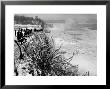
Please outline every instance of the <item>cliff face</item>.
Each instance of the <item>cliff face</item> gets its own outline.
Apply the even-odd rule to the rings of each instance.
[[[68,61],[64,61],[66,60],[65,58],[60,51],[60,48],[58,49],[55,48],[55,46],[54,42],[51,37],[48,37],[46,33],[42,31],[41,32],[37,32],[33,33],[29,36],[25,38],[26,40],[27,41],[21,44],[16,44],[15,46],[14,44],[15,52],[16,55],[14,56],[15,60],[15,69],[17,70],[18,74],[18,75],[25,76],[29,75],[34,76],[67,76],[65,75],[71,76],[69,75],[73,76],[78,75],[77,70],[78,72],[78,67],[76,66],[71,65]],[[19,48],[20,46],[23,57],[21,59],[17,53],[18,52],[20,52],[20,50]],[[18,48],[18,45],[19,45],[19,46]],[[17,57],[15,56],[17,55]]]

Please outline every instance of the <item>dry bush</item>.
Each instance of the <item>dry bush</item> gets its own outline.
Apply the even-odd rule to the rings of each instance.
[[[23,55],[23,57],[21,58],[16,59],[19,60],[17,59],[24,61],[25,64],[27,63],[28,67],[26,67],[26,65],[21,69],[23,69],[30,74],[32,74],[34,76],[78,76],[78,67],[77,65],[73,66],[69,61],[71,61],[73,56],[74,56],[74,55],[68,59],[66,59],[63,55],[61,51],[60,53],[61,46],[57,49],[55,48],[54,41],[51,37],[51,39],[47,36],[45,32],[37,32],[39,33],[35,32],[37,33],[32,33],[32,34],[29,39],[31,40],[28,42],[26,42],[21,45],[19,43],[19,47],[21,47],[21,49],[20,49]],[[19,66],[19,63],[18,64]],[[29,71],[26,71],[27,70]]]

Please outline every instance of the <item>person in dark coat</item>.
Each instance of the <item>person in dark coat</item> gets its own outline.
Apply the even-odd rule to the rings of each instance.
[[[17,37],[18,43],[19,41],[22,45],[22,40],[23,36],[22,29],[19,29],[17,33]]]

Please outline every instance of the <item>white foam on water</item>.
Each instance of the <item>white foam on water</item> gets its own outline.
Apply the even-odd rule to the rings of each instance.
[[[70,62],[74,65],[78,65],[79,67],[78,68],[80,73],[83,74],[84,74],[84,73],[89,71],[90,75],[91,76],[98,75],[96,74],[97,72],[97,66],[96,61],[92,60],[92,58],[90,56],[82,55],[81,54],[79,55],[74,56],[72,61]]]
[[[60,38],[55,38],[54,41],[55,39],[55,43],[57,46],[64,45],[64,46],[67,45],[74,45],[76,43],[65,41],[64,39]]]

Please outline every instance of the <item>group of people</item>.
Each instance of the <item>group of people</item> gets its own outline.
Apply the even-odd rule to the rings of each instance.
[[[36,28],[32,29],[27,29],[29,28],[23,29],[24,28],[19,28],[19,30],[17,32],[15,29],[15,35],[17,39],[17,41],[21,44],[27,40],[25,38],[30,36],[32,33],[32,32],[36,32],[43,31],[43,29],[37,30]]]

